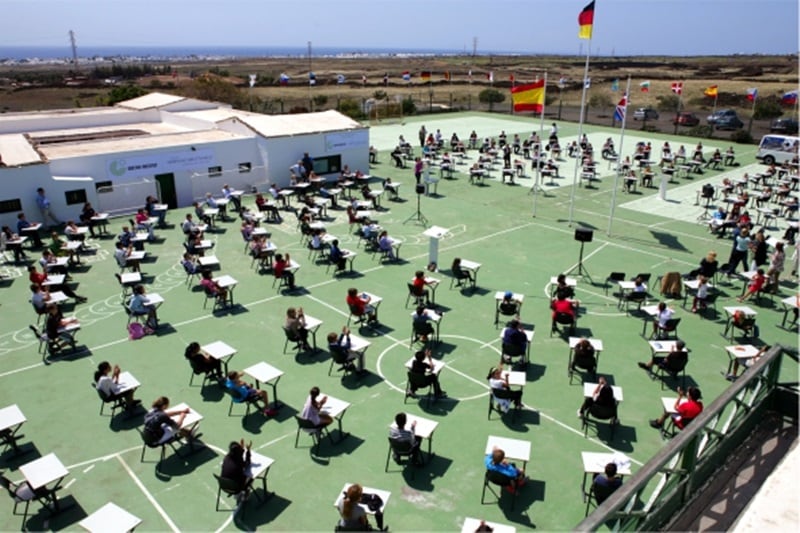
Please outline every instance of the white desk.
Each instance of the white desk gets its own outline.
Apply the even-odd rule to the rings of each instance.
[[[142,520],[113,503],[109,502],[96,511],[79,522],[79,526],[91,533],[124,533],[132,531],[142,523]]]
[[[472,282],[473,290],[477,285],[477,277],[479,269],[482,265],[479,263],[466,259],[462,259],[460,264],[461,268],[468,270],[473,273],[473,284]]]
[[[671,353],[677,350],[677,341],[661,340],[659,341],[648,341],[653,355],[664,353]]]
[[[503,450],[505,455],[506,459],[512,460],[523,461],[523,468],[530,459],[531,445],[531,441],[507,438],[491,435],[487,439],[485,451],[485,455],[490,455],[495,447]]]
[[[0,443],[10,446],[16,454],[20,451],[16,441],[20,438],[15,436],[21,427],[27,420],[17,404],[0,409],[0,433],[2,436]]]
[[[793,309],[797,310],[800,306],[800,296],[796,295],[792,295],[780,300],[784,307],[784,313],[782,322],[780,327],[785,327],[789,312]],[[797,319],[792,322],[796,323]]]
[[[509,386],[525,387],[527,375],[526,372],[518,371],[511,371],[505,370],[501,373],[504,379],[508,376],[508,382]]]
[[[666,413],[671,414],[676,414],[677,412],[675,408],[676,401],[676,397],[662,397],[661,399],[663,408]],[[680,405],[688,401],[686,397],[680,399]]]
[[[383,513],[391,495],[391,492],[379,489],[363,486],[363,494],[376,494],[381,498],[383,505],[379,510]],[[347,490],[353,483],[345,483],[333,504],[337,509],[342,501]],[[370,510],[365,504],[358,504],[362,509],[369,514],[375,514],[375,511]]]
[[[204,353],[213,358],[222,362],[225,368],[226,375],[228,371],[228,363],[237,352],[237,350],[222,341],[216,341],[209,344],[202,346],[201,349]]]
[[[737,361],[745,362],[755,357],[760,352],[759,348],[752,345],[736,345],[734,346],[726,346],[725,349],[729,359],[727,374],[731,374],[734,362]]]
[[[414,415],[410,413],[406,413],[407,422],[406,423],[405,429],[411,430],[412,424],[416,424],[413,431],[415,435],[428,442],[428,456],[432,455],[432,441],[433,435],[439,424],[437,421],[432,420]],[[389,427],[393,429],[397,427],[393,421]]]
[[[189,408],[189,411],[184,418],[183,422],[179,427],[179,429],[191,431],[205,418],[187,404],[183,402],[171,407],[167,410],[172,411],[174,410],[179,411]],[[173,415],[172,418],[175,419],[181,415]]]
[[[267,477],[270,467],[274,464],[275,460],[259,453],[251,450],[251,461],[250,466],[246,474],[253,479],[261,479],[265,497],[268,495],[267,484]]]
[[[59,481],[68,475],[68,471],[53,452],[40,458],[21,466],[19,469],[29,486],[34,490],[41,488],[55,481]]]
[[[423,361],[433,366],[429,373],[438,375],[441,371],[446,365],[444,361],[433,359],[429,362],[427,358]],[[405,367],[410,371],[412,367],[415,357],[413,356],[405,363]]]
[[[255,379],[257,388],[260,388],[260,384],[263,383],[272,387],[273,395],[273,403],[276,408],[281,405],[277,397],[277,385],[284,372],[272,366],[265,362],[260,362],[243,370],[243,372],[247,375]]]
[[[49,299],[46,300],[46,303],[53,303],[58,304],[68,300],[66,294],[61,291],[49,292]]]
[[[62,274],[55,274],[51,275],[47,275],[46,279],[41,283],[42,287],[58,286],[63,284],[65,280],[66,276]]]
[[[309,315],[304,315],[304,329],[310,333],[312,337],[312,344],[315,351],[318,351],[317,345],[316,334],[318,330],[323,323],[323,321]]]
[[[320,412],[326,414],[338,422],[339,436],[338,443],[350,434],[343,432],[342,425],[342,420],[347,410],[352,405],[350,403],[328,395],[324,395],[327,399]]]
[[[590,398],[593,396],[594,392],[598,385],[598,383],[593,383],[587,382],[583,384],[583,393],[585,398]],[[619,402],[622,402],[624,398],[623,395],[623,388],[616,386],[611,386],[613,393],[614,398]]]
[[[233,305],[234,300],[233,295],[234,290],[238,282],[236,279],[229,275],[223,275],[216,278],[211,279],[221,288],[227,289],[227,298],[230,305]],[[201,256],[200,260],[204,259]]]
[[[157,309],[163,304],[165,300],[157,293],[152,293],[144,295],[146,298],[145,305],[151,306]]]
[[[584,494],[588,496],[589,492],[586,487],[589,474],[593,476],[597,474],[601,474],[605,472],[605,466],[610,463],[614,463],[617,467],[617,475],[621,477],[627,475],[631,475],[631,459],[620,453],[586,452],[581,452],[583,466],[584,472],[582,485]]]
[[[209,256],[201,256],[197,258],[198,263],[202,266],[208,268],[214,267],[220,265],[220,261],[218,259],[214,254]]]
[[[126,372],[121,372],[117,381],[112,387],[114,394],[124,394],[130,391],[134,391],[141,386],[140,382],[129,372],[125,371]]]

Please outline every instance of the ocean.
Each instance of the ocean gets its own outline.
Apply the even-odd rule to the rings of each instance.
[[[97,60],[103,58],[130,58],[167,61],[173,59],[243,58],[266,57],[307,57],[308,51],[306,47],[256,46],[164,46],[148,47],[126,46],[78,46],[78,58]],[[380,48],[328,47],[312,47],[312,57],[398,57],[446,55],[467,55],[467,50],[402,49],[398,48]],[[49,60],[59,61],[72,58],[72,52],[68,46],[18,46],[0,48],[0,62],[4,61]],[[520,52],[496,51],[482,51],[481,55],[518,55]]]

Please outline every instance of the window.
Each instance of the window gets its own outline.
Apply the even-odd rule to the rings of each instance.
[[[253,165],[249,162],[245,162],[243,163],[239,163],[238,165],[239,173],[247,173],[251,172],[252,166]]]
[[[313,169],[316,174],[321,175],[341,172],[341,155],[333,155],[331,156],[323,157],[314,159],[313,165]]]
[[[211,167],[208,167],[208,176],[209,178],[218,177],[222,176],[222,167],[220,166],[215,166]]]
[[[4,213],[17,212],[22,211],[21,199],[14,199],[12,200],[0,200],[0,213]]]
[[[109,193],[113,192],[113,181],[104,181],[102,182],[96,182],[95,187],[97,194]]]
[[[87,202],[87,197],[85,189],[76,189],[78,190],[65,191],[65,198],[67,205],[83,204]]]

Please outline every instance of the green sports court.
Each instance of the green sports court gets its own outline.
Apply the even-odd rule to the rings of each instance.
[[[391,492],[385,511],[385,524],[397,531],[456,531],[469,516],[526,530],[570,530],[584,518],[582,452],[622,453],[629,458],[634,473],[668,442],[647,423],[662,413],[661,397],[674,397],[679,381],[651,379],[636,363],[650,359],[649,326],[635,306],[620,308],[616,286],[605,281],[611,272],[651,273],[649,304],[661,300],[656,279],[669,272],[689,273],[711,249],[726,263],[732,245],[729,238],[717,239],[699,219],[705,209],[696,203],[701,185],[759,171],[754,145],[734,145],[738,165],[672,179],[662,200],[654,187],[627,193],[615,181],[613,164],[598,161],[599,180],[590,187],[573,186],[573,159],[564,156],[558,177],[535,191],[530,163],[513,185],[502,183],[499,165],[481,185],[471,185],[467,170],[478,155],[473,149],[451,179],[440,179],[435,194],[419,197],[420,211],[431,224],[450,230],[439,242],[437,309],[442,312],[439,343],[432,345],[434,358],[446,363],[439,379],[449,398],[429,402],[404,396],[411,330],[407,282],[428,264],[429,240],[415,215],[417,204],[412,169],[396,169],[389,154],[401,134],[415,145],[420,126],[465,140],[474,129],[480,138],[540,130],[538,118],[463,113],[406,119],[402,124],[372,125],[369,142],[380,151],[368,174],[400,183],[399,200],[384,199],[373,217],[401,244],[399,261],[389,262],[365,250],[343,210],[330,210],[325,229],[356,254],[352,271],[336,276],[309,257],[293,213],[284,210],[282,224],[266,224],[278,249],[300,264],[295,292],[282,292],[271,275],[253,268],[235,220],[224,222],[209,236],[221,265],[217,272],[237,279],[232,308],[212,311],[199,287],[189,284],[178,260],[183,252],[180,224],[187,209],[170,210],[166,219],[172,227],[159,230],[142,268],[146,291],[163,296],[157,333],[129,341],[113,252],[114,237],[126,219],[111,220],[111,238],[90,239],[80,265],[71,270],[75,291],[90,298],[88,304],[64,304],[65,314],[79,317],[78,352],[43,362],[29,325],[37,325],[23,265],[1,265],[0,408],[16,404],[25,416],[19,455],[8,449],[0,458],[0,465],[12,481],[24,479],[19,467],[53,452],[68,470],[58,495],[66,509],[52,517],[35,502],[30,505],[27,529],[79,529],[79,522],[110,501],[142,520],[139,530],[331,530],[339,518],[333,504],[346,482]],[[797,294],[797,277],[790,275],[790,249],[779,293],[746,303],[757,312],[758,339],[725,339],[726,306],[736,305],[743,281],[719,278],[717,306],[703,315],[691,313],[682,298],[666,300],[681,320],[678,333],[691,351],[685,381],[700,388],[707,405],[729,387],[727,346],[739,343],[797,345],[797,326],[783,325],[784,299]],[[584,398],[580,373],[569,379],[567,333],[550,334],[551,277],[576,268],[581,246],[573,237],[577,226],[593,229],[593,241],[585,244],[582,264],[589,276],[577,276],[576,296],[581,306],[575,335],[604,341],[597,372],[625,392],[613,438],[606,423],[591,423],[586,434],[576,413]],[[142,462],[141,411],[135,416],[100,414],[100,401],[90,381],[101,360],[118,365],[142,383],[135,394],[147,406],[159,395],[200,412],[201,447],[192,454],[186,446],[159,463],[157,449],[147,449]],[[229,368],[242,370],[263,361],[284,372],[277,386],[279,415],[269,418],[234,404],[215,383],[189,385],[191,370],[182,351],[193,340],[205,345],[220,340],[237,349]],[[521,321],[534,332],[519,414],[487,417],[489,403],[487,373],[500,360],[500,327],[494,324],[497,291],[524,294]],[[352,330],[371,344],[366,351],[367,376],[331,374],[325,335],[340,331],[349,318],[344,296],[350,286],[380,296],[379,327]],[[223,495],[216,511],[217,485],[215,478],[230,441],[252,441],[254,451],[274,460],[267,477],[270,497],[263,503],[253,496],[234,514],[235,501]],[[482,496],[485,448],[490,435],[530,442],[529,481],[518,493],[512,509],[510,494]],[[387,461],[389,424],[400,410],[438,422],[424,466],[406,467]],[[296,419],[312,386],[350,404],[338,427],[313,451],[311,436],[297,431]],[[299,353],[284,345],[283,323],[287,307],[298,307],[323,322],[317,333],[318,353]],[[655,155],[665,140],[691,151],[699,139],[627,129],[621,154],[629,155],[638,141],[651,141]],[[455,256],[480,263],[475,290],[451,285],[450,265]],[[596,153],[608,136],[619,146],[619,129],[586,127]],[[12,515],[13,502],[7,498],[0,513],[0,529],[11,530],[22,526],[22,516]],[[577,124],[558,123],[562,147],[578,137]],[[717,147],[723,152],[733,143],[714,137],[702,141],[707,155]],[[780,239],[787,222],[779,217],[765,232]],[[782,375],[797,376],[797,364],[791,361],[782,367]],[[246,195],[242,203],[254,208],[254,196]]]

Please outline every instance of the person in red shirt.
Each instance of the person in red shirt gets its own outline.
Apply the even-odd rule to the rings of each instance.
[[[366,314],[368,317],[368,322],[377,322],[377,313],[375,307],[369,304],[371,298],[365,293],[359,295],[357,288],[350,288],[347,293],[346,302],[353,315],[360,316]]]
[[[650,426],[657,429],[661,429],[667,417],[671,416],[675,425],[680,429],[682,429],[703,411],[703,404],[701,401],[701,393],[699,389],[695,387],[690,387],[686,392],[679,386],[678,393],[674,409],[677,413],[671,413],[664,412],[661,417],[650,421]]]
[[[285,257],[281,254],[276,254],[274,263],[273,264],[273,273],[276,278],[286,278],[290,289],[291,290],[295,289],[295,280],[294,273],[288,269],[291,265],[290,255],[287,253]]]
[[[566,294],[559,294],[555,300],[551,304],[551,309],[553,310],[552,317],[555,320],[557,314],[562,313],[567,314],[574,318],[575,318],[575,309],[572,302],[566,298]]]
[[[426,305],[430,305],[429,292],[426,287],[427,283],[425,279],[424,271],[416,271],[412,284],[414,289],[414,295],[425,298]]]
[[[758,268],[756,275],[752,279],[749,285],[745,294],[737,298],[737,301],[742,302],[762,290],[767,280],[764,270],[762,268]]]
[[[45,272],[38,272],[35,265],[28,266],[30,284],[38,285],[41,289],[45,289],[44,284],[48,277]],[[79,303],[85,303],[88,299],[75,293],[67,284],[62,284],[50,287],[55,290],[63,292],[67,296],[74,299]]]

